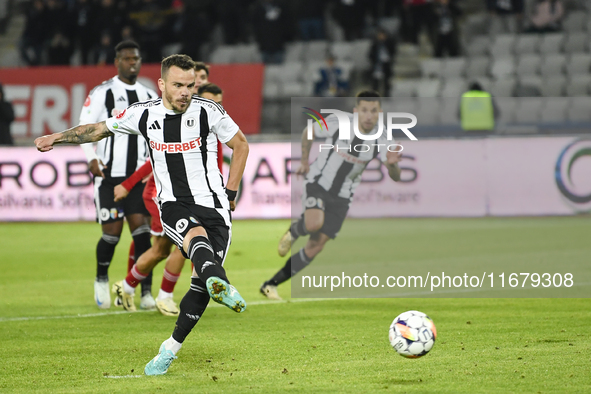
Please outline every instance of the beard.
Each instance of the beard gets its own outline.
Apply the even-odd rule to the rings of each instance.
[[[170,104],[173,110],[176,112],[184,113],[187,109],[190,101],[186,103],[187,104],[183,107],[181,107],[182,103],[176,102],[173,99],[171,95],[167,94],[165,95],[167,100]]]

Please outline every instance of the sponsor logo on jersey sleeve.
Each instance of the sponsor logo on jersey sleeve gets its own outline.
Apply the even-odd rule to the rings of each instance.
[[[91,102],[91,100],[90,96],[87,96],[87,97],[84,103],[84,107],[86,107],[90,106]]]
[[[115,116],[117,118],[115,119],[119,119],[123,118],[124,114],[125,116],[126,110],[124,110]]]

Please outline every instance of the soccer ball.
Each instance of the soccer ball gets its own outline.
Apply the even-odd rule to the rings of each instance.
[[[389,330],[389,341],[393,348],[401,355],[407,358],[418,358],[427,354],[433,346],[436,339],[437,332],[433,321],[425,314],[415,310],[405,312],[396,317],[392,323]]]

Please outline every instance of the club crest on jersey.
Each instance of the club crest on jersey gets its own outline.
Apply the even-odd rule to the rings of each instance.
[[[190,129],[192,129],[196,127],[197,123],[195,118],[189,117],[191,118],[186,119],[185,122],[185,126]]]
[[[190,152],[198,149],[202,146],[201,140],[201,136],[188,142],[178,143],[162,143],[150,140],[150,147],[152,150],[165,152],[170,153],[177,153]]]
[[[182,233],[187,227],[188,226],[188,222],[187,219],[183,218],[181,219],[179,219],[176,223],[175,228],[178,233]]]
[[[308,197],[305,202],[306,209],[307,208],[317,208],[322,209],[324,208],[324,204],[322,199],[313,197]]]
[[[100,211],[100,217],[102,221],[105,221],[109,219],[110,213],[108,209],[106,208],[102,208]]]

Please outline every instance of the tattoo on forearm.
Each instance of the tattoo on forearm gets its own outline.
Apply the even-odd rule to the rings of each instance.
[[[74,127],[63,132],[61,137],[55,143],[64,143],[81,144],[91,142],[95,142],[114,134],[105,127],[96,127],[102,125],[100,122],[99,124],[81,125]]]

